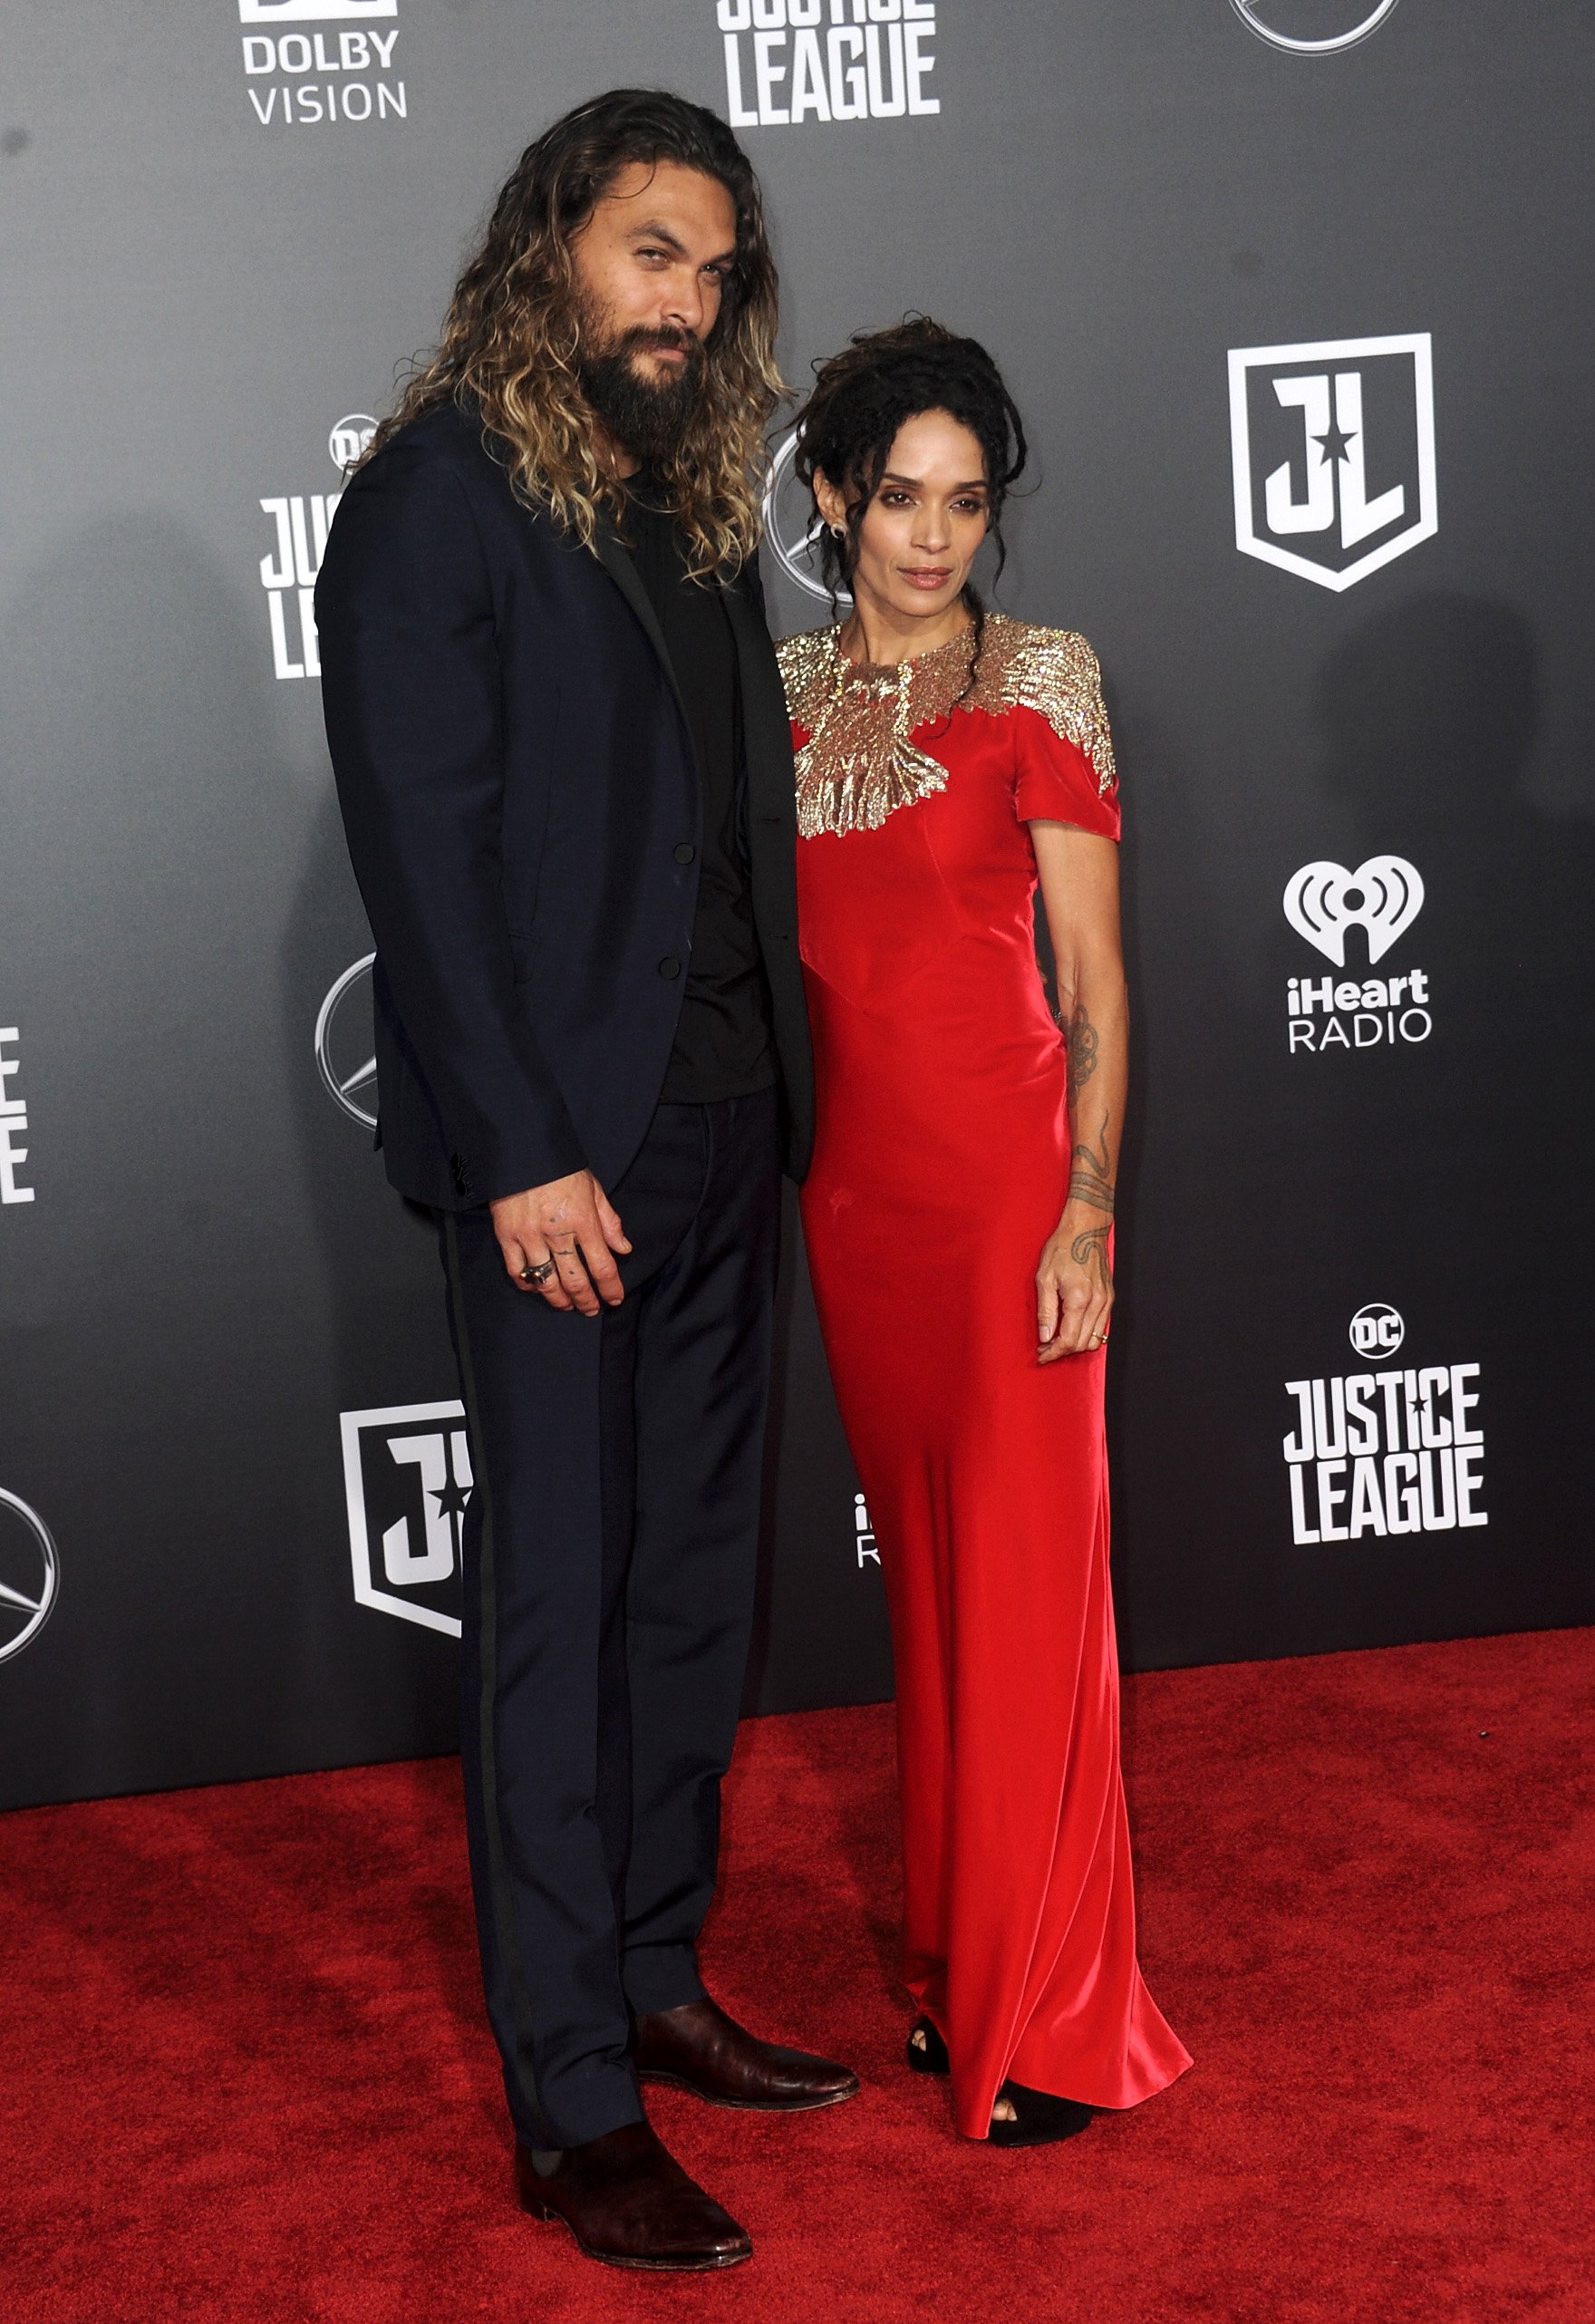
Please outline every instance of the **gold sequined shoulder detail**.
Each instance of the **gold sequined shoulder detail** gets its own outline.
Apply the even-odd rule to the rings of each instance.
[[[978,668],[972,673],[972,631],[898,665],[853,664],[841,649],[839,626],[803,634],[786,640],[777,650],[790,715],[809,735],[798,758],[798,825],[803,837],[877,828],[889,813],[945,787],[948,770],[913,740],[926,725],[964,707],[999,715],[1020,706],[1031,709],[1091,760],[1102,795],[1115,787],[1115,766],[1096,656],[1077,634],[1043,629],[993,613],[986,617]]]
[[[1073,743],[1089,760],[1097,774],[1099,797],[1111,792],[1117,781],[1110,731],[1102,696],[1099,663],[1087,639],[1077,634],[1008,622],[1003,627],[1012,637],[1004,684],[1005,706],[1025,706],[1039,713],[1059,737]]]

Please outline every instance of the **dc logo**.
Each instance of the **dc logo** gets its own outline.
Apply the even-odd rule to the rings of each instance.
[[[377,421],[369,414],[351,413],[337,421],[329,433],[328,447],[330,459],[342,476],[363,455],[376,429]]]
[[[1376,1361],[1382,1357],[1392,1356],[1401,1348],[1405,1334],[1404,1320],[1394,1308],[1386,1303],[1375,1302],[1360,1308],[1351,1320],[1348,1334],[1354,1351],[1366,1361]]]
[[[1232,351],[1228,357],[1236,537],[1239,551],[1340,593],[1435,534],[1437,529],[1431,340],[1427,333]]]
[[[808,493],[795,473],[796,431],[784,436],[776,451],[762,501],[765,536],[782,572],[801,590],[829,604],[831,593],[821,576],[820,548],[823,527],[814,512]],[[841,591],[837,602],[850,605],[851,598]]]
[[[1366,0],[1230,0],[1235,13],[1251,32],[1277,49],[1299,54],[1321,55],[1343,52],[1361,43],[1380,27],[1393,12],[1397,0],[1380,0],[1370,7]]]
[[[40,1515],[16,1496],[0,1487],[0,1662],[19,1654],[39,1634],[53,1606],[59,1587],[59,1557],[53,1539]]]
[[[462,1525],[474,1486],[462,1406],[457,1401],[343,1412],[341,1425],[354,1596],[357,1603],[457,1638],[460,1635],[459,1598]]]
[[[330,1096],[348,1118],[369,1129],[376,1128],[376,1070],[372,1016],[371,973],[375,953],[356,959],[335,981],[321,1004],[314,1027],[314,1049],[319,1073]]]
[[[293,22],[395,18],[398,0],[238,0],[239,21],[245,25],[264,26]]]
[[[1376,963],[1417,917],[1425,900],[1425,886],[1415,866],[1393,855],[1368,858],[1349,873],[1339,864],[1322,860],[1304,866],[1290,879],[1283,896],[1284,915],[1294,930],[1336,965],[1346,965],[1346,932],[1358,925],[1367,933],[1369,964]]]

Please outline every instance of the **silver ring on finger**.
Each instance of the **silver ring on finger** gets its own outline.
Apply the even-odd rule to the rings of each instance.
[[[539,1289],[545,1286],[556,1273],[555,1261],[551,1258],[534,1265],[524,1265],[521,1271],[522,1280]]]

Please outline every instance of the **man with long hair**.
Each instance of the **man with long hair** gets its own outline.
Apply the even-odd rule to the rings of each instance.
[[[501,2053],[526,2208],[566,2222],[592,2257],[656,2269],[727,2266],[750,2254],[748,2235],[674,2162],[646,2123],[639,2079],[668,2079],[720,2104],[788,2110],[836,2103],[858,2087],[845,2067],[754,2038],[705,1995],[694,1947],[715,1880],[720,1786],[734,1738],[750,1625],[782,1163],[800,1177],[812,1142],[812,1076],[795,935],[794,795],[788,726],[755,576],[758,460],[776,396],[777,287],[752,169],[722,121],[675,96],[621,90],[570,112],[524,153],[456,290],[440,344],[379,432],[339,507],[317,592],[327,730],[352,857],[372,927],[381,1138],[392,1183],[436,1212],[476,1479],[466,1513],[463,1753],[471,1864],[488,2010]]]

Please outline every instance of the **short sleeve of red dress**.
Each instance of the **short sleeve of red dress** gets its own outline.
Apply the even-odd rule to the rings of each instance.
[[[1015,754],[1014,810],[1020,823],[1054,819],[1117,841],[1121,822],[1116,783],[1110,766],[1105,784],[1101,772],[1084,749],[1058,732],[1040,712],[1021,702],[1009,713],[1014,729]]]

